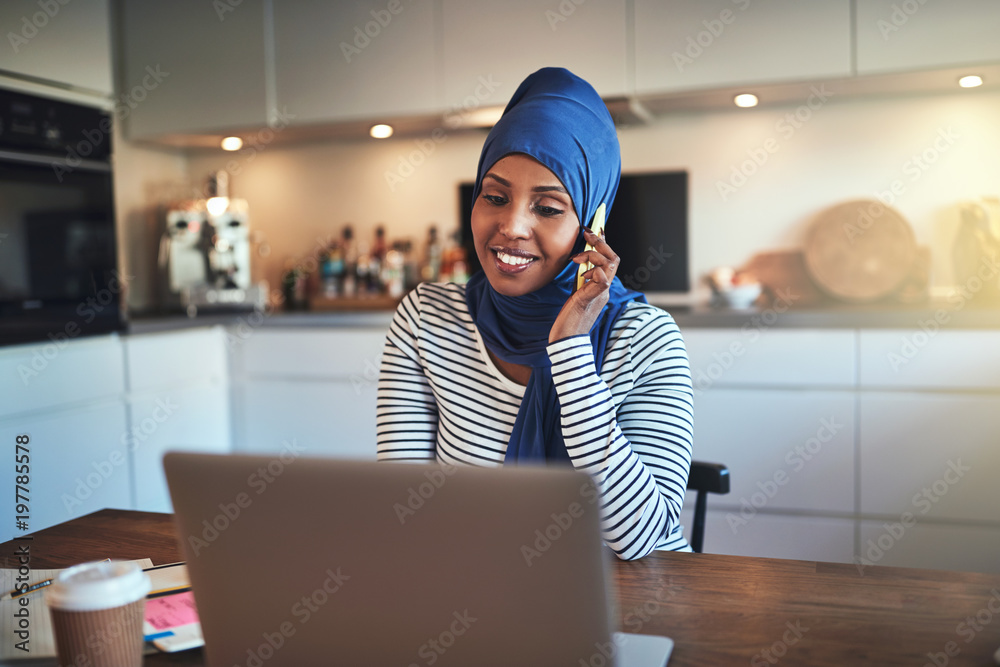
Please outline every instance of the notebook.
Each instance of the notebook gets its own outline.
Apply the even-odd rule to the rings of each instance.
[[[164,464],[205,642],[205,659],[211,667],[290,665],[510,666],[605,665],[663,667],[674,644],[666,637],[612,634],[613,598],[606,551],[600,539],[597,490],[588,476],[563,468],[527,467],[498,469],[303,458],[287,450],[279,456],[221,455],[167,453]]]

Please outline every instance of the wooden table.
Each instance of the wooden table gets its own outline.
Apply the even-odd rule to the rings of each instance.
[[[621,630],[670,636],[677,642],[670,667],[693,665],[945,665],[993,665],[991,657],[1000,644],[1000,575],[869,566],[861,572],[854,565],[703,554],[658,552],[638,561],[615,563]],[[104,557],[149,558],[157,565],[182,559],[173,532],[172,515],[114,510],[104,510],[36,533],[30,543],[32,568],[61,567]],[[146,657],[146,665],[202,664],[199,650],[182,654]],[[25,541],[0,544],[0,562],[10,568],[15,547]]]

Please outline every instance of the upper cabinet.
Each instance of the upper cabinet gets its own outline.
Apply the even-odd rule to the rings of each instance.
[[[231,128],[264,126],[266,119],[264,0],[173,0],[166,2],[151,0],[121,0],[120,45],[124,68],[122,87],[130,112],[126,119],[128,135],[133,138],[180,133],[214,132]]]
[[[541,68],[553,66],[566,67],[592,84],[600,95],[607,97],[622,96],[628,92],[627,67],[626,0],[610,0],[601,2],[512,0],[500,4],[492,0],[442,0],[442,66],[445,110],[462,112],[481,106],[505,105],[525,76]]]
[[[0,70],[18,75],[71,86],[108,96],[113,93],[110,29],[110,16],[108,0],[4,0],[0,5],[0,21],[7,45],[0,49]]]
[[[255,130],[272,121],[295,126],[414,118],[421,122],[452,122],[477,109],[505,105],[525,76],[543,67],[564,66],[588,80],[605,99],[632,96],[648,101],[680,93],[766,84],[814,83],[872,73],[950,67],[961,63],[1000,62],[999,0],[954,0],[948,3],[907,0],[581,0],[355,0],[347,3],[318,0],[117,0],[124,78],[121,83],[130,112],[126,128],[131,139]],[[0,14],[20,23],[20,14],[49,0],[19,1],[17,12],[1,2]]]
[[[275,75],[278,106],[296,124],[423,114],[440,111],[439,83],[435,64],[434,3],[405,0],[365,0],[358,2],[330,2],[322,0],[301,0],[294,2],[274,2]]]
[[[865,0],[857,5],[857,67],[860,74],[937,68],[997,61],[1000,57],[1000,3],[995,0],[950,0],[946,3],[921,0]]]
[[[635,0],[635,45],[636,91],[639,95],[725,87],[749,83],[816,80],[851,76],[851,29],[850,0],[704,0],[697,2],[681,0]]]

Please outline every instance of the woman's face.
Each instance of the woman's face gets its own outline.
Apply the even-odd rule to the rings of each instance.
[[[558,178],[546,167],[532,158],[522,154],[512,154],[497,161],[483,177],[480,193],[473,207],[471,219],[472,231],[478,257],[488,280],[496,291],[507,296],[520,296],[534,291],[546,285],[566,267],[580,231],[580,223],[569,195]]]

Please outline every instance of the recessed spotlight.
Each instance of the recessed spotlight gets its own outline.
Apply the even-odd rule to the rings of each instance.
[[[231,136],[224,138],[221,142],[221,146],[223,150],[230,151],[236,151],[243,147],[243,140],[239,137]]]
[[[755,107],[758,103],[758,99],[756,95],[745,93],[743,94],[735,95],[734,102],[738,107],[744,108]]]
[[[370,136],[377,139],[381,139],[391,137],[394,131],[391,125],[384,124],[376,124],[370,128]]]
[[[981,77],[977,75],[967,75],[969,76],[964,76],[959,79],[959,85],[964,88],[972,88],[980,86],[984,83]]]

